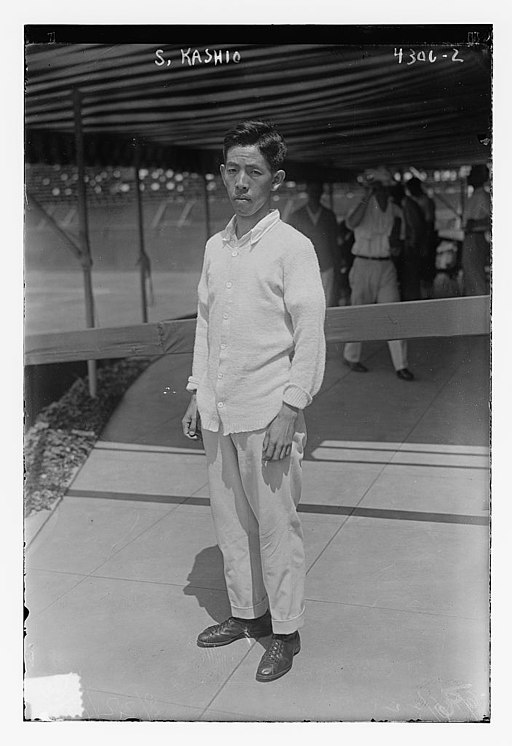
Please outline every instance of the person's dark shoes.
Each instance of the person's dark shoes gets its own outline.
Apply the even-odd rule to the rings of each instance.
[[[242,619],[231,617],[217,625],[210,626],[200,633],[197,639],[197,645],[200,647],[217,647],[229,644],[239,639],[247,637],[257,638],[267,636],[272,634],[271,616],[268,610],[264,615],[255,619],[251,620]]]
[[[397,370],[396,374],[399,379],[406,381],[413,381],[414,379],[414,375],[407,368],[403,368],[399,370]]]
[[[359,362],[352,362],[345,359],[344,360],[344,364],[348,367],[354,372],[368,372],[368,368],[366,366]]]
[[[284,675],[291,669],[293,662],[293,658],[300,650],[300,637],[298,632],[288,635],[273,635],[271,643],[269,647],[264,654],[257,669],[256,680],[262,682],[273,681]]]

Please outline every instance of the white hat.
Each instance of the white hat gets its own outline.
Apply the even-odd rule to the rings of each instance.
[[[364,173],[366,180],[371,181],[378,181],[382,183],[387,186],[392,185],[395,181],[390,171],[384,166],[377,167],[379,168],[374,168],[366,169]]]

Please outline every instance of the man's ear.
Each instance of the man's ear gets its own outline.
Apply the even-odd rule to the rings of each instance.
[[[272,179],[272,190],[277,190],[284,181],[286,175],[284,170],[280,170],[276,171]]]
[[[225,166],[226,165],[222,164],[220,166],[220,171],[221,177],[224,183],[225,183]]]

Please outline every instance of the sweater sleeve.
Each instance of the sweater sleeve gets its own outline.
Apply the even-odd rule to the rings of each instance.
[[[201,380],[207,368],[208,356],[208,323],[209,317],[207,276],[208,254],[206,249],[200,280],[198,287],[198,306],[193,358],[192,369],[192,374],[188,379],[188,383],[186,389],[191,392],[197,391]]]
[[[289,379],[283,391],[283,401],[292,406],[302,409],[309,405],[321,386],[325,365],[325,335],[324,331],[325,313],[325,297],[321,280],[318,262],[312,243],[307,239],[301,237],[286,254],[284,264],[284,302],[291,319],[294,341],[294,353],[291,365]]]

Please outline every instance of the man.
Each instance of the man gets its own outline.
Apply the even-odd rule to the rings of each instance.
[[[306,205],[292,213],[288,223],[309,238],[313,245],[317,254],[326,301],[326,306],[334,305],[335,277],[335,268],[339,265],[338,254],[338,225],[334,212],[320,204],[324,186],[322,182],[312,182],[307,185],[306,191],[309,198]]]
[[[464,213],[464,238],[462,250],[462,262],[464,291],[464,295],[484,295],[488,293],[487,279],[485,268],[490,259],[489,243],[486,236],[490,229],[490,194],[483,188],[489,177],[489,171],[486,165],[481,164],[472,167],[467,180],[468,185],[473,186],[473,192],[467,203]]]
[[[271,642],[255,673],[258,681],[273,681],[288,672],[300,647],[299,628],[303,625],[305,564],[302,528],[296,511],[301,489],[301,465],[306,437],[303,409],[310,404],[322,382],[325,359],[324,317],[325,303],[317,258],[310,240],[281,220],[278,210],[271,210],[271,195],[286,178],[282,167],[286,150],[282,137],[270,123],[245,120],[225,135],[222,178],[235,214],[225,229],[208,240],[198,290],[199,302],[192,371],[187,387],[193,394],[182,423],[184,435],[195,439],[201,427],[207,461],[211,507],[218,543],[223,555],[225,578],[232,614],[226,621],[203,630],[196,641],[200,647],[218,647],[242,638],[272,635]]]
[[[355,241],[352,250],[355,258],[349,276],[352,293],[351,298],[352,305],[399,302],[400,298],[396,269],[392,260],[389,238],[396,218],[403,218],[400,208],[391,201],[389,189],[394,180],[387,169],[381,167],[366,171],[366,185],[362,199],[346,220],[347,226],[354,231]],[[412,381],[415,376],[408,370],[406,341],[394,340],[387,342],[398,378],[405,381]],[[360,362],[362,343],[353,342],[345,344],[344,353],[344,361],[354,372],[367,372],[368,368]]]
[[[421,272],[426,236],[426,223],[422,210],[417,202],[407,194],[402,184],[398,183],[390,188],[391,199],[402,209],[403,219],[401,227],[401,233],[404,239],[399,242],[400,248],[398,255],[394,258],[396,267],[400,291],[400,297],[402,301],[411,301],[421,299]]]
[[[436,251],[439,242],[435,227],[436,215],[435,201],[425,193],[422,183],[416,176],[407,181],[405,186],[408,193],[421,209],[424,221],[424,228],[422,229],[421,244],[421,250],[420,276],[424,297],[431,297],[434,279],[437,273],[436,264]]]

